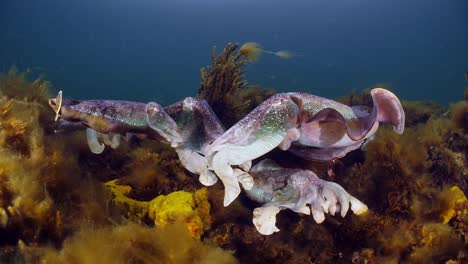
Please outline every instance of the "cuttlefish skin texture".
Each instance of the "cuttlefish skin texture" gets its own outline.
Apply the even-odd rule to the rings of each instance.
[[[205,156],[206,149],[209,144],[222,135],[225,131],[219,120],[205,100],[188,97],[182,101],[177,102],[162,109],[158,104],[153,102],[149,103],[146,108],[147,114],[147,120],[150,127],[162,134],[166,134],[175,131],[179,131],[179,137],[165,136],[172,145],[176,151],[183,166],[191,172],[199,175],[199,180],[203,185],[210,186],[216,183],[217,179],[216,175],[209,169],[207,160]],[[166,114],[164,118],[160,116]]]
[[[126,101],[98,100],[87,100],[83,101],[71,100],[63,100],[61,91],[57,97],[49,100],[49,104],[59,117],[57,128],[57,132],[66,131],[72,131],[86,128],[88,144],[92,152],[96,154],[103,153],[106,144],[116,149],[119,145],[121,135],[127,140],[132,134],[142,138],[168,141],[176,151],[183,166],[191,172],[199,175],[201,183],[208,186],[216,183],[217,177],[209,170],[207,161],[204,155],[204,150],[208,145],[225,132],[220,122],[206,101],[189,97],[164,108],[155,102],[145,103]]]
[[[280,230],[276,226],[276,215],[281,210],[286,209],[290,209],[296,212],[309,215],[312,213],[314,220],[318,223],[322,223],[325,219],[325,213],[333,215],[338,212],[343,218],[350,208],[354,213],[358,215],[367,211],[367,206],[349,194],[338,184],[319,179],[315,173],[307,170],[282,168],[271,160],[266,159],[261,161],[252,168],[248,173],[254,178],[254,185],[250,190],[246,190],[246,193],[249,198],[262,204],[262,207],[256,208],[254,211],[253,223],[259,232],[264,235],[269,235]]]
[[[380,122],[392,124],[396,133],[403,133],[405,116],[401,103],[395,95],[389,91],[381,88],[376,88],[371,91],[374,105],[372,109],[365,106],[348,106],[332,100],[304,93],[283,93],[274,95],[261,104],[212,143],[207,149],[205,153],[209,162],[209,166],[221,180],[225,187],[224,206],[228,205],[240,194],[240,188],[236,171],[232,166],[242,166],[278,147],[284,150],[288,150],[297,156],[316,161],[330,161],[344,156],[349,152],[358,148],[377,131]]]
[[[146,104],[138,102],[113,100],[74,100],[62,99],[62,92],[59,92],[57,97],[49,100],[49,104],[56,113],[56,119],[60,118],[58,121],[58,129],[62,131],[79,129],[81,124],[84,130],[86,128],[88,144],[92,152],[96,154],[102,153],[106,145],[116,148],[120,145],[120,141],[122,136],[127,140],[131,135],[135,135],[139,137],[155,139],[164,139],[161,135],[147,124],[146,119]],[[104,145],[99,141],[104,141]]]
[[[60,118],[67,121],[74,122],[80,122],[97,132],[105,134],[112,133],[118,133],[122,134],[129,133],[135,133],[154,134],[153,130],[149,127],[145,121],[146,111],[145,112],[146,104],[144,103],[128,101],[108,100],[85,100],[81,101],[64,99],[60,111]],[[54,103],[53,98],[50,103]]]

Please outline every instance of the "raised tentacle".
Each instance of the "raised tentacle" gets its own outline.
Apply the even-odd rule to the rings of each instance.
[[[54,111],[56,115],[55,116],[54,121],[56,121],[58,120],[60,116],[60,112],[62,105],[62,91],[59,91],[56,97],[56,98],[49,99],[49,104]]]

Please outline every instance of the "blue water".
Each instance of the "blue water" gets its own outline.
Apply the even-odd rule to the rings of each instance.
[[[124,99],[146,101],[154,100],[166,104],[196,93],[200,83],[199,68],[210,63],[211,46],[217,46],[220,50],[228,41],[242,43],[252,40],[271,50],[289,50],[298,55],[292,59],[286,60],[264,54],[259,62],[248,67],[247,78],[250,83],[274,88],[280,91],[304,91],[327,97],[334,97],[346,94],[351,90],[382,86],[391,89],[404,99],[435,100],[444,104],[460,99],[468,83],[463,73],[468,69],[468,0],[223,0],[29,0],[1,0],[0,5],[0,71],[6,71],[14,64],[21,70],[44,71],[56,90],[64,90],[64,96],[80,99],[89,98]]]

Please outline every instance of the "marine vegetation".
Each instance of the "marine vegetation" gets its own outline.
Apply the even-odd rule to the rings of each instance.
[[[237,263],[467,263],[468,228],[467,173],[466,99],[447,108],[428,102],[397,102],[393,94],[383,89],[354,94],[352,98],[341,98],[346,105],[365,105],[353,109],[363,127],[347,120],[348,112],[339,110],[343,105],[331,100],[288,93],[272,97],[287,99],[275,105],[265,98],[259,99],[241,111],[236,115],[225,115],[231,124],[222,121],[213,129],[206,120],[219,114],[208,112],[203,100],[188,98],[166,108],[156,103],[145,103],[132,113],[141,113],[144,118],[140,123],[130,122],[125,126],[109,126],[109,120],[80,115],[80,122],[63,120],[71,106],[85,105],[97,113],[101,113],[88,101],[81,102],[58,97],[50,101],[59,119],[54,123],[54,114],[47,105],[49,84],[42,80],[28,80],[28,76],[13,70],[0,78],[0,224],[0,262],[55,263]],[[235,181],[246,189],[227,207],[223,206],[224,189],[216,181],[219,175],[213,168],[213,156],[228,145],[224,142],[212,143],[233,132],[223,130],[244,117],[258,105],[260,110],[267,106],[288,106],[277,108],[292,117],[310,121],[307,115],[295,115],[293,110],[307,109],[308,102],[330,102],[338,115],[327,109],[326,120],[342,124],[346,135],[358,145],[331,159],[325,158],[332,145],[320,144],[311,150],[319,159],[310,160],[292,157],[291,151],[273,150],[277,146],[288,146],[286,140],[251,158],[249,162],[226,162],[232,170],[238,173]],[[293,118],[292,123],[301,125],[269,130],[259,134],[260,139],[269,132],[282,131],[293,148],[308,146],[301,138],[308,131]],[[233,99],[211,97],[213,101],[219,100],[220,110],[226,102],[246,100],[240,95],[247,91],[245,86],[232,93]],[[376,131],[366,130],[380,122],[393,124],[394,130],[384,125]],[[116,149],[98,149],[99,155],[89,151],[90,145],[102,148],[104,144]],[[126,108],[115,107],[114,118],[123,113],[118,109],[134,109],[131,101]],[[310,204],[312,216],[296,213],[305,212],[303,203]],[[85,130],[91,126],[96,129],[87,139],[93,139],[88,145]],[[231,127],[246,129],[246,119]],[[260,114],[252,122],[256,128],[269,127],[258,124]],[[223,87],[212,85],[213,93],[220,93]],[[213,71],[212,80],[222,80],[215,76],[224,71]],[[359,215],[341,216],[350,209]],[[116,146],[118,136],[128,142]],[[251,99],[260,94],[253,87]],[[130,125],[142,124],[136,132]],[[203,162],[189,162],[194,157]],[[391,115],[374,115],[382,111]],[[232,51],[229,56],[236,56],[237,51]],[[211,149],[211,144],[223,147]],[[232,73],[223,76],[236,76]]]
[[[193,226],[193,235],[178,221],[163,227],[157,227],[150,217],[137,210],[130,210],[126,202],[142,205],[149,196],[151,201],[162,193],[167,194],[182,189],[181,185],[188,187],[187,191],[194,191],[194,180],[187,176],[173,149],[162,144],[143,149],[128,151],[127,145],[113,151],[106,151],[98,156],[90,152],[81,132],[63,133],[54,134],[54,117],[47,106],[48,90],[35,90],[49,85],[41,79],[30,81],[25,74],[18,74],[15,69],[0,77],[1,94],[0,103],[0,126],[0,262],[16,263],[58,262],[94,263],[99,260],[109,263],[140,261],[153,264],[155,257],[165,263],[192,263],[198,260],[204,264],[207,260],[224,263],[236,263],[231,253],[224,251],[215,245],[208,245],[198,238],[209,222],[209,205],[204,191],[193,197],[194,209],[203,221],[200,231]],[[115,189],[108,189],[112,184],[106,182],[113,179],[120,179],[122,183],[114,183]],[[153,168],[150,175],[142,175],[145,166]],[[156,188],[154,183],[177,182]],[[191,252],[181,255],[173,253],[182,251]],[[8,90],[12,87],[19,92],[12,93]],[[137,140],[129,143],[145,145]],[[147,248],[154,249],[145,256]],[[127,187],[120,185],[126,183],[134,185]],[[155,155],[153,151],[161,151]],[[189,219],[196,219],[189,215]]]
[[[213,47],[211,58],[212,65],[205,67],[200,70],[201,82],[200,87],[197,93],[197,97],[206,100],[220,120],[226,127],[230,127],[266,99],[274,94],[273,89],[265,89],[258,87],[248,87],[248,84],[244,77],[245,69],[249,62],[248,56],[239,49],[237,44],[232,43],[228,43],[220,54],[216,56],[216,49]]]

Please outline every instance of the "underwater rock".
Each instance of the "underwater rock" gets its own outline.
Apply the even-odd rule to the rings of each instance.
[[[466,203],[467,199],[465,195],[460,189],[457,185],[443,191],[440,195],[442,202],[445,206],[445,207],[441,213],[440,212],[440,216],[442,219],[442,223],[446,224],[456,215],[456,211],[457,205],[461,203]]]
[[[457,233],[462,237],[465,244],[465,245],[468,244],[468,201],[464,201],[466,202],[457,203],[455,206],[455,214],[452,219],[450,223],[450,224]]]
[[[131,187],[127,185],[117,185],[117,179],[105,183],[105,187],[111,192],[112,196],[111,200],[116,207],[122,208],[126,216],[130,219],[137,220],[143,220],[148,214],[149,202],[135,200],[128,197],[131,191]]]

